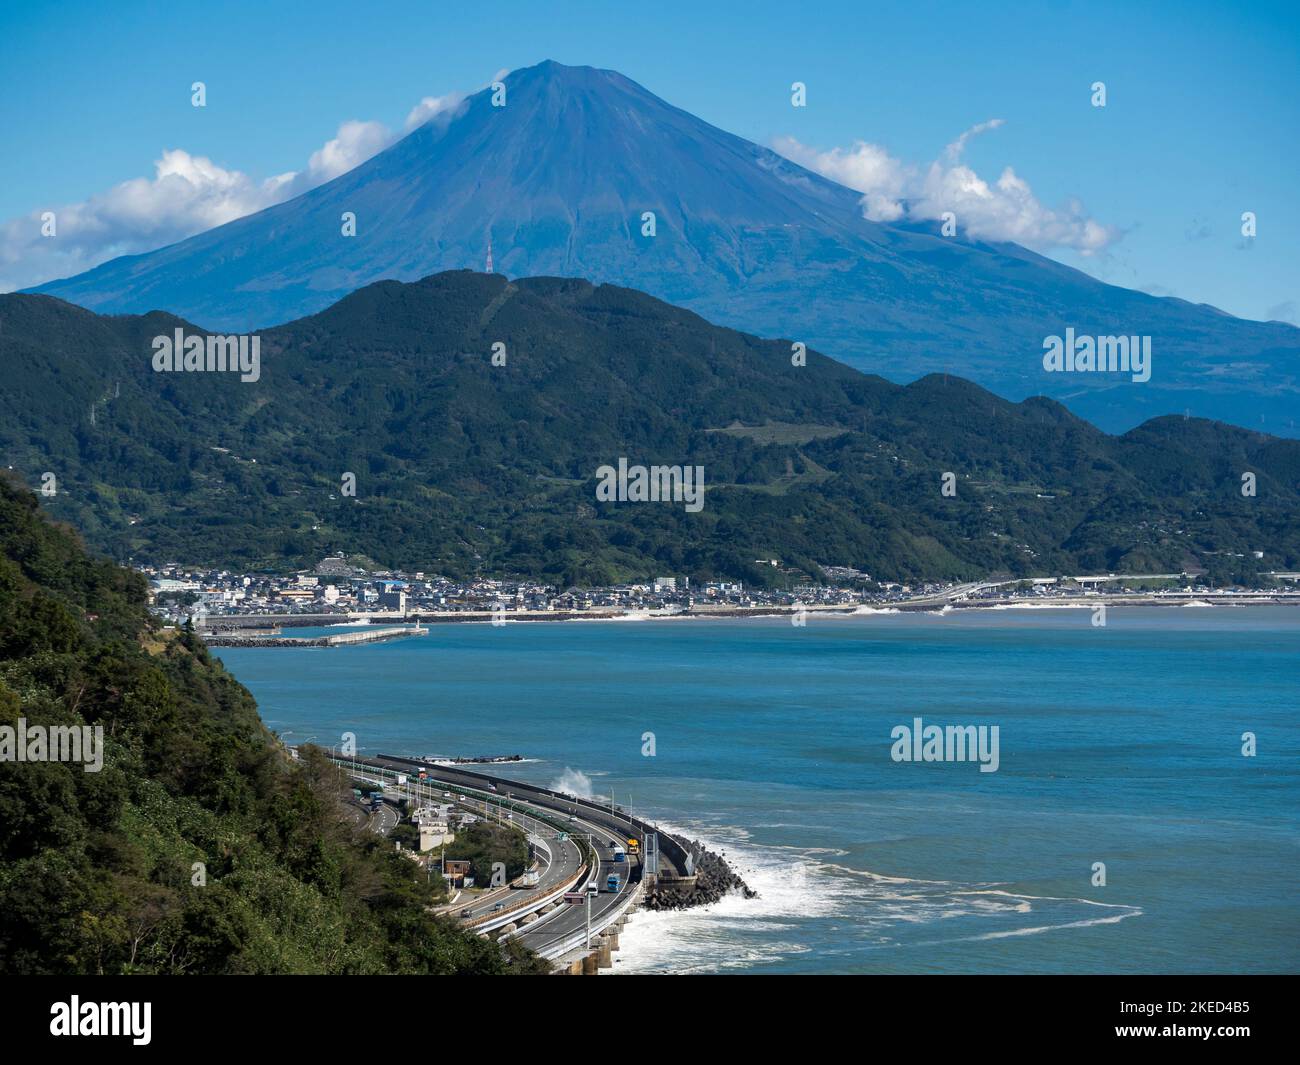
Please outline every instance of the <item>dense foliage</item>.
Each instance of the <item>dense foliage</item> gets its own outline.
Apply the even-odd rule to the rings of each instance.
[[[529,852],[527,840],[522,832],[510,825],[496,825],[483,820],[459,830],[454,841],[445,847],[444,858],[470,861],[471,874],[479,886],[490,885],[494,863],[503,863],[507,881],[512,881],[522,874],[529,865]]]
[[[1161,416],[1120,437],[1108,436],[1046,398],[1009,403],[959,378],[932,375],[903,388],[810,352],[805,366],[792,365],[790,344],[737,333],[628,289],[546,278],[509,282],[501,277],[455,271],[410,284],[380,281],[315,316],[262,332],[261,379],[249,384],[228,373],[154,373],[150,339],[184,324],[166,314],[104,318],[45,296],[0,296],[0,337],[7,380],[0,392],[0,457],[36,488],[45,472],[56,475],[57,495],[43,501],[117,558],[284,569],[344,551],[390,566],[450,574],[527,574],[569,586],[671,573],[769,584],[790,578],[766,559],[816,576],[823,565],[849,565],[885,579],[1204,569],[1219,581],[1300,567],[1300,443],[1204,420]],[[676,504],[599,502],[596,468],[627,462],[703,465],[708,493],[701,513]],[[940,492],[945,472],[955,475],[956,497]],[[344,473],[356,474],[356,498],[343,493]],[[1244,474],[1255,476],[1255,495],[1242,494]],[[505,365],[491,361],[496,343],[504,344]]]
[[[494,973],[509,969],[496,946],[428,913],[431,891],[414,864],[353,825],[341,808],[339,772],[311,748],[295,764],[261,724],[252,699],[192,633],[157,629],[144,610],[145,585],[139,575],[87,556],[71,533],[50,525],[27,490],[0,480],[0,726],[99,725],[106,751],[99,773],[69,761],[0,761],[0,971],[8,973]],[[516,970],[535,962],[516,956]]]

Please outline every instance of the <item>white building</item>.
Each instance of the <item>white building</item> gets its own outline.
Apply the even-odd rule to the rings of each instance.
[[[454,841],[455,837],[446,821],[436,820],[424,820],[419,827],[420,836],[419,851],[425,852]]]

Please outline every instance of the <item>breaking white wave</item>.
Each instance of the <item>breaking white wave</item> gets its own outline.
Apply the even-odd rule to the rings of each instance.
[[[713,905],[685,911],[638,911],[620,936],[620,950],[615,956],[614,973],[707,973],[759,968],[818,949],[812,942],[824,934],[816,926],[833,924],[841,938],[850,938],[871,949],[896,949],[1023,936],[1116,923],[1142,914],[1141,908],[1086,899],[1028,895],[994,884],[966,884],[886,875],[827,862],[827,848],[808,849],[752,845],[743,829],[680,829],[661,828],[699,840],[726,860],[760,897],[748,901],[735,893]],[[943,928],[943,939],[930,938],[929,933]]]
[[[614,973],[705,973],[749,968],[814,949],[798,940],[798,929],[787,920],[793,914],[814,917],[832,915],[834,903],[814,881],[816,864],[812,859],[794,859],[775,848],[757,848],[741,842],[749,833],[738,829],[710,830],[682,829],[660,823],[659,828],[700,841],[710,850],[724,855],[729,865],[759,896],[748,900],[735,893],[710,906],[682,911],[638,911],[620,935],[620,950],[615,956]]]
[[[587,774],[569,767],[565,767],[564,771],[548,785],[551,790],[578,798],[590,800],[594,798],[591,780]]]

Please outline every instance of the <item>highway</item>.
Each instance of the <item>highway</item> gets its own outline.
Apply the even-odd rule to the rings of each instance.
[[[597,845],[600,861],[594,885],[600,890],[595,894],[589,894],[590,918],[593,934],[601,929],[628,893],[636,890],[642,875],[640,860],[629,854],[624,862],[615,862],[609,842],[596,834],[593,841]],[[518,937],[523,944],[545,957],[556,947],[576,933],[585,929],[588,921],[588,903],[564,904],[551,915],[525,927]],[[620,888],[618,893],[609,892],[606,887],[607,877],[615,871],[620,876]]]
[[[369,804],[351,797],[345,804],[345,811],[357,826],[366,828],[386,837],[399,822],[400,815],[396,808],[386,803],[377,810],[372,810]]]
[[[513,812],[486,799],[479,799],[459,789],[449,792],[436,783],[421,784],[410,773],[406,785],[399,785],[376,770],[381,767],[348,761],[355,778],[388,785],[388,800],[367,824],[372,830],[387,835],[398,822],[397,806],[390,804],[395,793],[416,800],[421,804],[453,804],[472,812],[488,821],[511,822],[527,834],[537,858],[538,884],[531,887],[516,887],[509,884],[441,907],[439,911],[469,922],[492,918],[498,911],[511,910],[530,899],[544,898],[576,875],[584,863],[584,851],[573,838],[559,838],[565,834],[555,827],[530,816],[525,805],[519,803]],[[367,815],[362,808],[353,807],[362,823]]]
[[[399,822],[400,815],[397,808],[385,802],[381,807],[370,814],[370,827],[379,834],[387,836]]]
[[[511,907],[525,900],[543,898],[576,875],[583,864],[583,851],[573,839],[560,839],[561,832],[529,815],[522,806],[502,819],[500,809],[457,792],[439,794],[443,802],[452,801],[475,812],[487,820],[509,820],[527,833],[533,841],[538,860],[539,881],[536,886],[524,888],[507,886],[487,892],[470,903],[459,902],[447,908],[448,912],[466,921],[492,916],[498,906],[504,908]]]
[[[889,601],[878,604],[871,604],[905,611],[916,610],[925,610],[962,600],[983,589],[995,586],[984,582],[971,582],[953,586],[933,594]]]
[[[498,795],[484,794],[480,785],[475,794],[461,781],[431,779],[420,785],[416,776],[418,768],[394,761],[381,766],[378,760],[356,760],[354,771],[359,778],[377,781],[383,778],[373,770],[386,768],[407,774],[406,789],[423,802],[451,802],[473,811],[488,820],[513,822],[531,836],[539,857],[539,884],[530,888],[502,887],[475,897],[472,902],[459,901],[441,910],[469,923],[489,922],[493,927],[510,922],[509,913],[519,911],[521,920],[562,887],[576,887],[572,882],[581,870],[585,884],[591,876],[584,849],[577,840],[594,837],[603,856],[601,887],[611,870],[619,869],[622,880],[626,881],[630,862],[614,862],[613,839],[606,839],[604,831],[560,810],[537,807],[508,793]],[[529,919],[529,925],[517,930],[520,936],[552,943],[560,939],[551,930],[570,935],[576,929],[574,917],[558,910],[565,905],[561,901],[556,908]],[[592,900],[593,925],[598,925],[601,915],[619,900],[612,897]],[[578,924],[585,927],[585,904],[581,906],[584,915]],[[545,937],[538,936],[543,925],[548,930]],[[390,795],[395,785],[389,778]],[[540,822],[535,815],[549,818]]]
[[[590,899],[592,936],[624,910],[629,894],[639,888],[643,870],[639,856],[628,853],[623,861],[615,861],[615,844],[626,848],[628,838],[644,839],[646,824],[591,801],[564,796],[537,787],[455,767],[432,765],[403,757],[383,755],[373,758],[335,759],[361,776],[371,772],[407,775],[407,786],[426,801],[453,801],[494,817],[512,819],[543,839],[554,851],[555,859],[546,864],[541,883],[533,889],[503,889],[469,906],[471,923],[487,922],[492,930],[507,923],[510,911],[519,906],[521,917],[541,899],[572,878],[587,863],[575,839],[589,840],[597,860],[594,871],[588,867],[577,890],[588,884],[600,889]],[[552,958],[574,937],[585,938],[588,903],[561,903],[516,927],[513,933],[528,948]],[[620,891],[610,893],[605,886],[610,873],[619,873]],[[667,873],[676,871],[661,853],[661,867]],[[418,783],[418,771],[425,770],[427,781]],[[505,906],[505,912],[493,912],[496,905]],[[459,916],[460,907],[451,908]]]

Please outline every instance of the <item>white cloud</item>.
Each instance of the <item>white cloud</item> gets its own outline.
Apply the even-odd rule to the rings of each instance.
[[[381,122],[350,120],[341,124],[335,136],[311,154],[304,168],[258,181],[242,171],[223,168],[208,158],[179,149],[166,149],[154,164],[154,176],[131,179],[86,200],[61,206],[46,206],[0,224],[0,293],[33,286],[56,278],[72,276],[115,257],[153,250],[297,196],[358,166],[395,142],[400,136]],[[462,93],[424,98],[407,114],[403,134],[435,118],[454,118],[467,97]],[[42,215],[47,209],[55,213],[56,236],[42,235]]]
[[[999,128],[1003,125],[1005,120],[1001,119],[992,119],[976,125],[965,131],[954,141],[945,148],[944,154],[950,163],[956,163],[960,158],[969,140],[985,132]]]
[[[350,120],[339,126],[338,134],[310,156],[306,174],[311,188],[353,169],[390,145],[395,139],[391,130],[381,122]]]
[[[1086,256],[1100,252],[1122,235],[1118,229],[1090,218],[1080,202],[1072,199],[1059,208],[1048,208],[1035,197],[1029,184],[1008,166],[992,185],[960,160],[970,139],[1001,126],[1003,119],[993,119],[969,128],[945,148],[940,158],[925,166],[904,163],[879,146],[858,140],[850,149],[815,150],[789,137],[777,139],[774,149],[790,160],[863,194],[863,214],[872,221],[938,221],[945,212],[954,212],[960,232],[974,239],[1011,241],[1039,251],[1068,247]]]
[[[409,113],[404,124],[404,131],[409,132],[437,117],[454,114],[466,99],[464,94],[453,93],[438,97],[425,96]]]
[[[42,209],[0,225],[0,292],[28,286],[56,277],[72,275],[115,256],[152,249],[233,220],[292,196],[299,175],[287,173],[258,182],[240,171],[224,169],[208,158],[172,148],[156,160],[154,177],[131,179],[83,202],[53,208],[55,236],[42,235]]]
[[[773,147],[778,153],[847,187],[863,192],[865,214],[873,221],[892,222],[903,216],[904,210],[901,200],[912,178],[909,169],[878,146],[859,141],[847,149],[837,147],[823,153],[807,148],[794,139],[788,137],[777,140]]]

